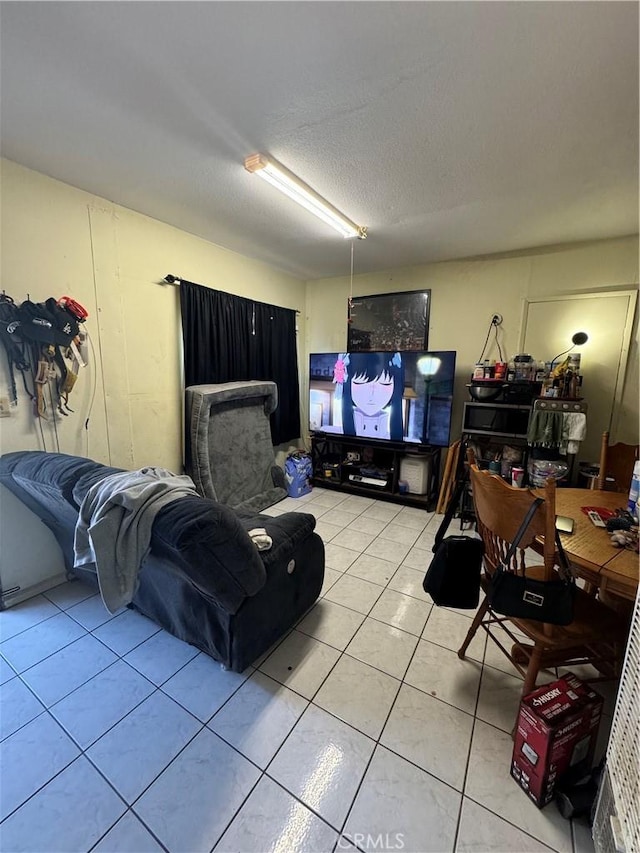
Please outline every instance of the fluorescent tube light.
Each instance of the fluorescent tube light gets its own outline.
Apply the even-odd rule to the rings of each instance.
[[[310,212],[335,229],[345,238],[357,237],[365,240],[367,233],[366,226],[359,226],[341,213],[293,174],[276,161],[261,154],[254,154],[245,158],[244,165],[246,170],[259,176]]]

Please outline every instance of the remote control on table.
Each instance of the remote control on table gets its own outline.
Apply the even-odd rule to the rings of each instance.
[[[605,528],[606,524],[598,513],[593,510],[589,510],[587,514],[590,519],[595,526]]]

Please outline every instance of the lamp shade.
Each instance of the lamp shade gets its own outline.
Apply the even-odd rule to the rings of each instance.
[[[421,375],[426,379],[433,378],[437,373],[441,365],[441,359],[434,356],[424,356],[417,360],[417,368]]]

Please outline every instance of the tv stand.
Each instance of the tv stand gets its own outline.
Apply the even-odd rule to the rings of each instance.
[[[439,474],[440,448],[398,442],[369,440],[361,437],[345,436],[316,432],[311,437],[314,484],[350,493],[426,509],[432,509],[437,497]],[[424,460],[428,469],[428,475],[425,495],[400,491],[399,483],[401,463],[404,458]]]

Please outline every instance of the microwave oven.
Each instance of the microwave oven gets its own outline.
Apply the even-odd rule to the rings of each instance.
[[[527,435],[531,406],[500,403],[464,402],[463,432],[526,439]]]

